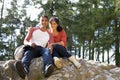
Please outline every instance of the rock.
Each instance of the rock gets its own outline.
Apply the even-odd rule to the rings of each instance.
[[[32,60],[32,62],[30,66],[30,72],[26,78],[25,80],[120,80],[120,68],[115,66],[116,65],[112,65],[98,62],[92,61],[88,61],[81,59],[79,61],[81,64],[82,65],[80,69],[78,69],[67,59],[61,59],[63,66],[63,68],[59,69],[58,70],[55,66],[54,71],[50,77],[46,78],[44,78],[43,71],[43,61],[41,57],[40,58],[36,58]],[[16,60],[10,60],[3,63],[0,63],[0,80],[24,80],[22,79],[21,79],[15,70],[14,65],[13,65],[15,61]]]
[[[25,45],[20,45],[22,46],[17,47],[14,52],[14,56],[15,60],[21,60],[24,54],[24,49]]]

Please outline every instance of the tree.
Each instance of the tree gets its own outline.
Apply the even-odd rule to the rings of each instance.
[[[114,37],[115,41],[114,40],[115,48],[115,57],[116,65],[119,66],[120,66],[120,49],[119,51],[120,44],[119,46],[120,40],[119,42],[120,38],[120,23],[119,22],[120,18],[119,20],[120,15],[117,14],[120,14],[120,8],[119,4],[120,6],[120,1],[119,0],[115,0],[115,4],[114,17],[114,33],[115,39]]]

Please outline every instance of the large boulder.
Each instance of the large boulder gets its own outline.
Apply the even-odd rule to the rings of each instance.
[[[41,57],[39,58],[35,58],[32,62],[30,66],[30,72],[26,78],[25,80],[120,80],[120,68],[115,66],[116,65],[112,65],[98,62],[90,61],[88,61],[81,59],[79,61],[81,64],[82,65],[80,69],[78,69],[67,59],[61,59],[63,66],[63,68],[59,69],[58,70],[55,66],[54,71],[50,77],[46,78],[44,78],[43,71],[43,62]],[[15,61],[16,60],[10,60],[5,62],[0,65],[0,80],[24,80],[20,78],[15,70],[14,66],[13,65]]]

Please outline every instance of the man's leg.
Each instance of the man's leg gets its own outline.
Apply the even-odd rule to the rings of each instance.
[[[28,75],[29,70],[29,66],[31,61],[34,57],[34,55],[32,51],[31,50],[27,50],[24,54],[24,55],[21,61],[16,61],[15,64],[14,64],[17,71],[20,77],[24,79],[26,75],[27,73]]]
[[[22,63],[21,61],[16,61],[14,64],[16,70],[19,75],[22,79],[25,79],[26,74]]]
[[[52,56],[49,49],[45,48],[40,47],[42,48],[40,48],[40,53],[42,56],[44,64],[44,73],[45,77],[49,77],[52,73],[54,69],[53,65],[53,61]]]
[[[32,50],[27,50],[24,55],[22,59],[22,63],[24,67],[25,68],[27,73],[29,72],[29,68],[31,61],[35,56],[35,55]]]

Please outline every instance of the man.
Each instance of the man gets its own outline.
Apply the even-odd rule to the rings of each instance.
[[[26,50],[22,59],[20,60],[22,61],[16,61],[15,64],[14,64],[17,71],[21,78],[25,79],[26,74],[30,73],[29,72],[29,69],[30,63],[33,58],[36,58],[42,56],[44,65],[44,73],[45,77],[49,77],[53,71],[53,62],[52,62],[53,60],[49,49],[47,48],[45,48],[47,44],[52,42],[50,38],[52,38],[49,36],[51,36],[49,32],[46,27],[47,27],[49,22],[48,21],[48,17],[46,16],[41,16],[40,20],[40,24],[42,24],[38,27],[36,27],[30,28],[24,40],[24,44],[27,45],[29,45],[29,49]]]

